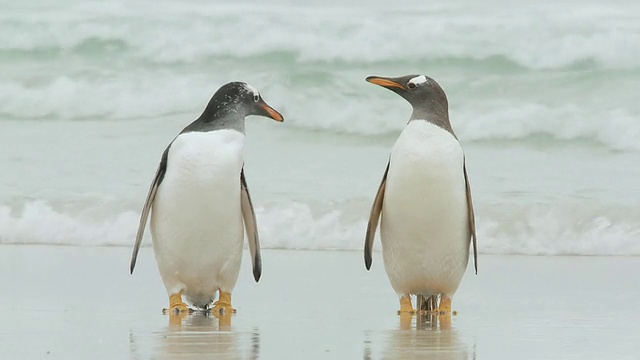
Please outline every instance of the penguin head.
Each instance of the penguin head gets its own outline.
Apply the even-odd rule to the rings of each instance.
[[[414,114],[426,112],[448,112],[448,104],[445,92],[435,80],[424,75],[407,75],[400,77],[392,77],[370,76],[366,78],[366,81],[381,86],[394,92],[402,97],[410,103],[414,109]]]
[[[276,121],[281,122],[284,120],[281,114],[265,102],[258,91],[247,83],[241,82],[231,82],[224,85],[214,94],[207,107],[203,115],[208,114],[211,118],[224,117],[233,114],[241,118],[250,115],[256,115],[268,117]]]

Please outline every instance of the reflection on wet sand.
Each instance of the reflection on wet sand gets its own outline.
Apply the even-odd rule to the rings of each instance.
[[[399,329],[386,333],[383,339],[383,346],[382,359],[445,359],[450,360],[475,358],[475,349],[470,350],[468,344],[462,342],[451,322],[451,314],[443,315],[430,314],[418,315],[404,314],[400,318]],[[371,359],[371,340],[365,340],[364,359]]]
[[[206,313],[194,313],[190,314],[172,315],[168,316],[169,325],[158,337],[159,343],[153,349],[154,354],[153,358],[164,359],[180,359],[207,358],[211,357],[229,359],[258,359],[260,349],[260,332],[254,329],[247,340],[247,333],[239,333],[232,330],[231,326],[232,314],[217,317]]]

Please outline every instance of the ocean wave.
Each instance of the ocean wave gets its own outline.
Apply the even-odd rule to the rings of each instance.
[[[451,97],[451,122],[462,142],[485,142],[511,140],[539,142],[541,137],[553,142],[586,141],[617,151],[640,151],[640,110],[630,97],[617,102],[610,100],[617,95],[603,95],[608,89],[577,97],[566,96],[564,103],[551,103],[555,97],[563,96],[560,90],[555,89],[556,94],[548,99],[527,99],[528,94],[504,95],[495,94],[488,98],[479,98],[482,89]],[[64,76],[36,85],[12,81],[0,82],[0,120],[89,120],[146,119],[173,116],[184,121],[184,125],[197,117],[216,87],[215,82],[194,74],[176,77],[172,75],[132,76],[114,81]],[[268,102],[284,113],[289,127],[305,130],[370,137],[383,136],[396,137],[405,125],[411,108],[393,95],[381,96],[374,87],[367,93],[355,93],[353,89],[357,84],[331,79],[328,83],[310,87],[303,83],[293,85],[278,83],[260,89]],[[618,88],[618,97],[635,94]],[[261,83],[268,84],[273,81],[266,79]],[[218,79],[219,85],[228,80]],[[461,92],[455,88],[450,93]]]
[[[623,109],[587,108],[573,104],[552,106],[535,103],[515,103],[491,104],[496,106],[490,110],[483,107],[465,108],[452,112],[452,116],[457,120],[454,126],[460,138],[466,141],[519,140],[537,140],[542,136],[559,142],[577,140],[584,140],[594,142],[613,150],[624,151],[640,151],[640,144],[637,140],[640,136],[640,119]]]
[[[606,207],[599,205],[586,206],[582,204],[562,205],[551,204],[534,206],[501,206],[485,209],[482,218],[479,217],[481,245],[482,252],[498,254],[549,255],[640,255],[640,224],[637,220],[640,216],[640,210],[614,206]]]
[[[463,143],[502,140],[535,141],[542,137],[558,142],[587,140],[611,150],[640,151],[640,108],[635,98],[640,68],[640,23],[632,15],[638,4],[524,4],[517,7],[449,3],[442,5],[374,3],[367,9],[344,6],[300,6],[164,2],[149,13],[148,4],[88,1],[71,11],[50,7],[35,12],[25,3],[13,3],[0,14],[0,67],[7,75],[0,85],[0,120],[81,120],[146,119],[174,115],[187,122],[197,116],[219,85],[234,80],[250,81],[287,119],[287,126],[305,130],[352,134],[358,136],[397,136],[409,115],[408,106],[392,95],[382,96],[362,80],[374,70],[383,76],[421,71],[438,78],[450,97],[452,123]]]
[[[132,234],[135,240],[135,234],[132,230],[139,216],[134,212],[124,212],[97,218],[75,212],[71,213],[59,209],[55,209],[48,203],[41,201],[34,201],[25,204],[20,210],[4,205],[0,206],[0,242],[12,244],[41,244],[91,246],[124,245],[124,239],[131,239]]]
[[[73,77],[61,74],[60,75],[37,84],[30,84],[19,81],[6,81],[0,84],[0,114],[4,119],[17,120],[87,120],[149,118],[158,117],[168,114],[187,113],[205,105],[214,91],[214,86],[192,77],[168,78],[161,75],[151,76],[131,76],[126,79],[102,79]],[[197,89],[200,91],[174,91],[173,88]],[[164,83],[171,83],[171,87],[160,87]],[[191,112],[192,119],[198,116],[197,112]]]
[[[631,15],[638,4],[584,4],[577,8],[574,4],[480,7],[458,4],[436,7],[417,4],[401,8],[373,6],[365,10],[360,8],[210,4],[163,4],[150,13],[146,6],[127,6],[100,2],[83,6],[74,12],[54,10],[35,12],[15,8],[0,15],[0,58],[32,53],[43,61],[49,56],[106,56],[112,60],[120,56],[160,64],[183,63],[208,63],[212,57],[261,58],[276,53],[288,54],[295,62],[306,63],[339,61],[358,64],[389,62],[414,63],[460,59],[482,62],[493,59],[530,69],[553,69],[589,65],[610,69],[640,68],[640,38],[634,35],[640,30],[640,23]]]
[[[618,107],[599,106],[594,101],[588,106],[584,106],[574,99],[567,98],[566,104],[547,104],[543,102],[528,102],[515,97],[508,99],[497,97],[485,100],[458,98],[457,104],[450,109],[451,122],[459,139],[464,143],[479,142],[487,144],[508,141],[517,141],[521,145],[531,144],[536,146],[565,144],[569,142],[582,142],[612,150],[636,152],[640,150],[640,112],[625,105]],[[405,126],[410,114],[410,106],[390,95],[379,100],[352,98],[349,104],[337,97],[322,100],[318,99],[313,103],[301,100],[295,102],[304,104],[309,115],[299,118],[294,117],[287,125],[304,129],[376,137],[381,135],[396,138]]]
[[[558,205],[550,204],[529,206],[509,205],[492,206],[477,210],[477,220],[480,253],[492,254],[547,255],[584,255],[607,256],[615,255],[634,256],[640,255],[640,210],[620,207],[586,206],[579,204]],[[19,212],[7,206],[0,206],[0,244],[43,244],[85,246],[132,246],[139,218],[138,212],[126,211],[93,218],[81,213],[73,214],[54,209],[51,205],[41,201],[28,202]],[[283,249],[330,250],[362,250],[367,214],[356,220],[343,209],[338,208],[321,212],[316,211],[306,204],[293,202],[268,208],[258,207],[256,211],[263,248]],[[147,232],[144,244],[149,246],[150,238]],[[375,248],[379,251],[380,246],[377,238]]]

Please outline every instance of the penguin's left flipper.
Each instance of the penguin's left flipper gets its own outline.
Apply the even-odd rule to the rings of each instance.
[[[143,209],[140,220],[132,255],[130,265],[130,273],[133,273],[135,266],[139,250],[148,218],[150,210],[154,202],[157,190],[164,178],[166,172],[167,166],[168,153],[171,146],[171,143],[165,150],[162,155],[161,160],[153,180],[147,197]]]
[[[372,262],[373,243],[377,226],[381,215],[383,201],[386,185],[386,180],[389,168],[389,163],[388,163],[380,185],[371,209],[365,238],[364,253],[365,265],[367,270],[370,269]]]
[[[473,245],[474,265],[474,270],[477,275],[477,267],[478,259],[477,250],[477,240],[475,222],[475,218],[470,186],[466,168],[466,163],[463,164],[463,169],[465,180],[466,194],[468,210],[468,217],[471,236],[470,240],[471,240]]]
[[[253,273],[255,281],[258,282],[261,276],[262,267],[261,260],[259,238],[257,227],[256,219],[244,173],[244,169],[242,169],[240,174],[241,188],[241,210],[248,241],[253,267]]]

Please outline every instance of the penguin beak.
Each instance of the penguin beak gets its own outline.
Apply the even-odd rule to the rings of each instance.
[[[261,99],[259,103],[257,104],[259,115],[265,116],[271,118],[276,121],[281,122],[284,120],[283,116],[277,111]]]
[[[395,79],[393,78],[388,78],[376,76],[370,76],[366,78],[366,81],[386,88],[393,91],[399,91],[396,89],[399,89],[405,91],[407,90],[404,86]]]

